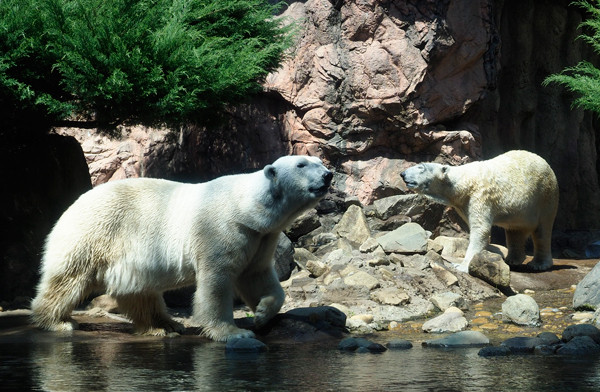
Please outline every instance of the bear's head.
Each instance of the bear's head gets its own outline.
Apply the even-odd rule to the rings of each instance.
[[[263,170],[264,174],[270,182],[271,193],[275,199],[285,198],[298,204],[316,204],[327,192],[331,184],[333,173],[327,169],[319,158],[308,156],[294,155],[296,156],[285,156],[278,159],[272,164],[266,166]]]
[[[438,185],[444,184],[447,178],[448,166],[435,163],[422,163],[411,167],[400,174],[402,178],[408,188],[420,193],[428,195],[435,195],[437,192]]]

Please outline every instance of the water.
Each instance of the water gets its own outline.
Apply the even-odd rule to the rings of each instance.
[[[421,347],[417,341],[414,348],[404,351],[388,351],[381,354],[363,354],[339,352],[335,345],[269,344],[270,352],[252,355],[226,354],[223,343],[216,343],[192,336],[170,339],[143,338],[105,334],[83,333],[70,337],[38,332],[26,334],[3,334],[0,338],[0,390],[68,391],[351,391],[600,391],[600,358],[573,358],[530,356],[518,356],[482,358],[477,355],[479,349],[461,349],[445,350]]]

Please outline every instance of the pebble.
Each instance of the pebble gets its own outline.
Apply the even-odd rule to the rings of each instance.
[[[479,317],[474,319],[469,322],[473,325],[478,325],[487,324],[489,320],[488,319],[488,318],[483,317]]]

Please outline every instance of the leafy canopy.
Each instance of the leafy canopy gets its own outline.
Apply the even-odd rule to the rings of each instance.
[[[563,85],[570,91],[576,93],[576,97],[573,103],[574,106],[600,114],[600,70],[595,67],[588,61],[582,61],[572,67],[568,67],[559,73],[548,76],[544,81],[542,85],[547,85],[551,83],[557,83]],[[594,51],[600,54],[600,0],[593,1],[589,0],[579,0],[572,3],[581,7],[587,11],[591,17],[582,22],[579,27],[583,28],[583,33],[577,37],[591,45]]]
[[[260,83],[268,73],[279,66],[283,53],[291,44],[290,31],[273,18],[279,7],[260,0],[0,0],[0,104],[9,113],[0,120],[0,126],[28,123],[47,126],[60,125],[76,118],[89,126],[111,128],[121,123],[174,124],[189,121],[201,122],[210,118],[226,104],[235,103],[260,90]]]

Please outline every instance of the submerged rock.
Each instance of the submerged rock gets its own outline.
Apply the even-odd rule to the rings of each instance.
[[[512,352],[509,347],[501,346],[486,346],[488,347],[483,347],[478,353],[478,355],[484,357],[507,356],[512,354]]]
[[[414,346],[413,345],[410,341],[402,339],[396,339],[392,340],[386,344],[386,347],[391,350],[403,350],[410,349]]]
[[[484,334],[478,331],[461,331],[440,339],[429,340],[422,343],[423,346],[430,347],[446,348],[465,347],[480,347],[489,345],[490,341]]]
[[[528,353],[533,353],[535,348],[538,346],[542,346],[547,345],[543,339],[538,337],[516,337],[505,340],[501,344],[502,347],[507,347],[513,353],[519,354]]]
[[[227,352],[244,353],[256,353],[268,351],[268,347],[262,342],[256,339],[252,338],[235,338],[227,341],[225,348]]]
[[[381,344],[370,341],[364,338],[357,338],[351,337],[342,340],[338,345],[338,349],[344,351],[369,352],[382,352],[387,350],[387,348]]]

